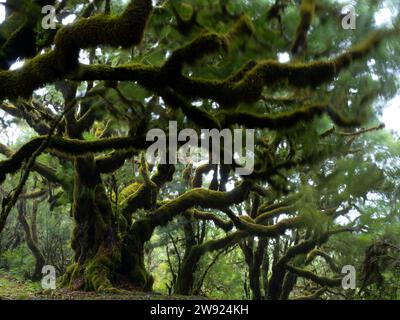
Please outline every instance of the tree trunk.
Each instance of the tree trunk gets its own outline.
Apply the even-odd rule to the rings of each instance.
[[[63,284],[74,290],[82,289],[99,291],[106,290],[113,288],[116,281],[116,272],[121,261],[121,242],[117,236],[116,220],[114,216],[111,204],[106,194],[100,175],[97,171],[93,156],[89,156],[84,158],[77,158],[74,163],[75,169],[75,178],[73,200],[73,215],[75,222],[75,228],[73,232],[72,247],[75,253],[75,263],[68,268],[63,280]]]
[[[263,297],[265,300],[268,294],[268,287],[269,273],[269,269],[270,265],[269,256],[267,250],[265,250],[262,264],[261,268],[262,280],[262,284],[264,292],[264,297]],[[267,241],[266,246],[267,248],[268,246],[268,240],[265,241]]]
[[[292,292],[295,286],[297,281],[297,277],[295,274],[288,272],[285,276],[283,285],[282,289],[281,300],[288,300],[291,292]]]
[[[31,232],[31,229],[26,218],[26,204],[25,200],[20,200],[17,205],[18,213],[18,219],[22,226],[24,230],[26,242],[28,247],[32,253],[35,259],[35,268],[32,277],[33,280],[37,280],[41,278],[43,266],[45,265],[45,259],[41,251],[38,246],[38,244],[35,240]]]
[[[195,274],[197,270],[198,264],[200,260],[205,252],[202,246],[196,245],[191,248],[188,254],[183,260],[183,263],[181,271],[178,276],[175,288],[175,294],[186,295],[190,295],[192,292],[195,279]]]
[[[153,230],[150,226],[150,222],[144,218],[143,220],[137,221],[129,230],[122,243],[121,258],[121,263],[118,272],[122,280],[132,284],[139,289],[146,291],[150,291],[154,282],[153,278],[146,269],[144,255],[144,245],[151,237]]]
[[[250,277],[250,287],[252,291],[253,296],[253,300],[261,300],[262,298],[261,285],[261,268],[268,240],[264,239],[260,239],[257,247],[253,257],[253,263],[250,269],[249,275]]]
[[[196,241],[193,228],[193,218],[185,218],[184,228],[185,238],[185,253],[183,258],[183,262],[181,270],[179,272],[175,286],[175,294],[188,295],[192,294],[194,288],[195,276],[198,264],[202,256],[201,250],[197,249],[196,245]]]

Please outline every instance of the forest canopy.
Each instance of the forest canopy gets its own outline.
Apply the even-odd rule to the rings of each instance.
[[[400,9],[398,0],[333,1],[323,0],[9,0],[0,3],[4,15],[0,27],[0,298],[14,298],[12,281],[22,281],[30,297],[43,297],[53,291],[61,297],[71,292],[129,296],[137,291],[166,296],[264,300],[369,299],[400,299],[400,148],[398,132],[386,127],[382,115],[391,103],[400,101]],[[168,148],[173,141],[180,147],[188,140],[171,136],[171,122],[178,132],[190,132],[204,142],[206,159],[195,159],[184,153],[185,161],[171,161],[171,148],[164,155],[168,161],[150,161],[147,153],[153,142],[148,139],[149,132],[166,132]],[[215,151],[204,130],[226,133],[219,136],[218,162],[212,161]],[[52,267],[56,277],[55,288],[42,288],[44,276]],[[250,131],[255,148],[238,147],[229,136],[248,142]],[[244,174],[238,157],[251,158],[252,170]]]

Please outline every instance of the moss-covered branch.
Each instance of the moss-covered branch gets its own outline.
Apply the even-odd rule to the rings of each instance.
[[[55,150],[70,155],[78,156],[82,155],[110,150],[134,150],[144,148],[146,143],[135,138],[127,137],[119,137],[88,141],[64,138],[53,136],[48,140],[48,145],[46,149]],[[0,184],[5,180],[6,174],[15,172],[20,169],[24,161],[30,158],[33,153],[41,147],[42,143],[49,137],[45,136],[40,136],[32,140],[24,145],[8,159],[0,162]]]
[[[293,299],[296,300],[303,301],[312,300],[316,300],[320,298],[327,290],[327,288],[325,287],[322,288],[317,290],[313,293],[310,295],[300,297]]]
[[[176,294],[190,294],[192,289],[191,286],[194,282],[194,278],[197,266],[203,255],[209,252],[225,249],[236,244],[241,239],[246,236],[246,233],[242,231],[237,231],[226,236],[220,239],[215,240],[211,240],[199,245],[195,245],[191,247],[189,252],[185,256],[180,273],[179,273],[176,284],[174,290]]]
[[[336,57],[330,60],[325,60],[306,63],[297,63],[283,64],[273,60],[268,60],[256,62],[250,60],[237,74],[222,80],[211,80],[166,73],[162,68],[137,64],[126,65],[113,68],[105,65],[80,66],[79,72],[72,74],[71,78],[77,80],[92,80],[137,81],[142,87],[158,92],[170,87],[178,94],[191,99],[200,98],[211,99],[225,106],[231,107],[243,102],[250,103],[259,100],[264,87],[280,82],[285,81],[291,86],[300,87],[317,86],[332,80],[343,70],[347,68],[353,61],[359,60],[368,55],[385,37],[396,34],[396,30],[384,30],[375,32],[362,42]]]
[[[291,229],[295,229],[305,227],[306,223],[302,216],[297,216],[299,217],[285,219],[273,225],[262,225],[261,223],[257,223],[257,219],[253,222],[243,218],[233,220],[237,228],[243,230],[252,235],[262,237],[276,237],[284,234],[286,230]]]
[[[123,213],[129,222],[131,216],[137,209],[142,208],[149,209],[149,210],[154,208],[158,192],[165,183],[172,181],[175,170],[175,165],[161,164],[157,166],[157,170],[155,174],[151,177],[150,183],[141,183],[135,182],[131,184],[122,190],[120,194],[120,200],[122,208]]]
[[[254,31],[254,28],[249,17],[243,15],[234,25],[227,34],[220,34],[212,32],[207,32],[197,37],[185,45],[173,51],[172,55],[165,63],[163,67],[163,72],[170,73],[181,73],[182,69],[185,64],[193,64],[205,56],[217,52],[221,50],[227,52],[229,48],[230,41],[242,34],[252,35]]]
[[[171,56],[166,62],[163,67],[164,72],[168,72],[181,73],[184,64],[192,64],[196,62],[205,56],[221,50],[227,51],[229,46],[227,38],[223,35],[215,33],[206,33],[201,35],[182,47],[174,51]]]
[[[290,206],[285,206],[279,207],[275,209],[268,211],[257,216],[258,217],[254,220],[258,223],[265,223],[265,222],[270,220],[271,219],[278,217],[283,214],[288,214],[292,213],[296,210],[296,206],[294,205],[288,205]]]
[[[51,51],[37,56],[31,60],[27,61],[24,66],[20,69],[12,71],[0,71],[0,99],[9,98],[26,97],[31,95],[32,91],[43,85],[63,78],[79,66],[78,61],[80,49],[84,49],[104,45],[127,48],[139,44],[143,36],[147,21],[152,11],[152,0],[132,0],[122,15],[117,17],[106,15],[98,15],[85,19],[81,19],[70,25],[65,26],[58,31],[55,37],[55,49]]]
[[[292,54],[298,54],[305,50],[307,45],[307,34],[309,30],[315,13],[316,5],[316,0],[302,0],[300,8],[300,22],[297,28],[294,42],[291,49]]]
[[[310,280],[324,287],[336,287],[341,285],[342,279],[343,278],[332,278],[334,279],[319,276],[308,270],[303,269],[292,266],[289,264],[287,264],[286,267],[290,272],[294,273],[299,276]]]
[[[18,103],[18,105],[14,105],[5,101],[4,103],[0,105],[0,109],[6,112],[12,116],[17,118],[24,119],[38,134],[43,135],[47,134],[50,130],[50,126],[47,124],[54,121],[54,117],[50,116],[47,110],[43,107],[36,104],[34,108],[25,102]]]
[[[233,229],[233,225],[232,221],[226,221],[214,214],[210,212],[206,212],[195,209],[190,209],[192,210],[188,210],[182,215],[195,218],[199,220],[206,220],[213,221],[216,226],[222,229],[227,232]]]
[[[229,192],[223,192],[197,188],[191,190],[162,206],[153,212],[149,217],[151,224],[155,227],[164,225],[174,218],[177,215],[193,207],[198,206],[203,208],[216,209],[222,210],[234,204],[238,204],[244,201],[248,196],[252,184],[244,181],[241,185]]]
[[[336,273],[340,273],[340,269],[336,264],[332,257],[327,253],[323,251],[320,249],[313,249],[307,256],[306,262],[305,260],[306,265],[309,264],[318,256],[322,257],[328,264],[332,270],[332,271]]]
[[[298,255],[302,254],[306,254],[312,250],[317,246],[327,242],[331,236],[343,232],[353,231],[348,228],[338,228],[313,237],[309,239],[303,241],[289,248],[286,252],[277,262],[272,269],[272,276],[271,276],[268,288],[268,299],[273,300],[277,300],[281,298],[282,289],[281,285],[283,281],[287,269],[287,265],[290,261],[292,259]]]
[[[122,151],[116,151],[109,155],[96,158],[96,167],[99,172],[104,173],[111,173],[117,170],[124,165],[126,160],[131,158],[138,153],[136,152],[138,151],[130,151],[126,152]]]
[[[299,192],[288,196],[283,200],[279,202],[273,203],[267,202],[261,205],[260,206],[258,210],[257,216],[261,215],[262,214],[267,213],[276,209],[278,209],[282,207],[287,207],[292,205],[302,198],[303,194]]]
[[[297,110],[289,112],[281,113],[277,115],[263,115],[242,111],[229,112],[225,111],[219,113],[218,117],[225,128],[234,124],[244,125],[248,128],[258,128],[281,129],[283,128],[288,129],[296,125],[301,121],[307,121],[311,120],[316,116],[320,115],[326,112],[329,107],[326,105],[321,104],[319,105],[314,105],[297,109]]]
[[[41,17],[41,8],[46,5],[54,5],[55,0],[37,0],[37,1],[29,3],[29,14],[17,10],[7,17],[5,21],[0,26],[0,69],[8,69],[18,58],[21,59],[33,57],[42,48],[38,48],[37,43],[35,26]]]
[[[62,186],[66,189],[70,186],[68,181],[66,181],[60,177],[56,174],[56,170],[40,162],[36,161],[33,167],[33,170],[51,182],[56,183]],[[0,143],[0,153],[8,157],[12,157],[15,153],[13,150],[4,145]],[[1,168],[1,163],[0,166]]]

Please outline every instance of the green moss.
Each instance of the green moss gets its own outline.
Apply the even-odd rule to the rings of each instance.
[[[239,71],[234,74],[226,79],[226,82],[233,84],[242,80],[252,69],[258,65],[258,64],[256,61],[252,60],[250,60],[241,67]]]
[[[129,280],[136,284],[141,288],[142,288],[146,291],[150,291],[154,283],[154,278],[149,274],[147,272],[143,266],[136,264],[133,268],[129,274]]]
[[[370,35],[364,40],[359,43],[346,52],[338,56],[334,61],[335,69],[336,73],[348,67],[353,61],[362,59],[366,56],[381,43],[382,39],[386,37],[391,36],[397,33],[396,28],[392,30],[380,30],[376,31]]]
[[[100,152],[112,149],[119,150],[123,149],[126,150],[133,150],[137,147],[144,147],[142,142],[130,137],[110,138],[88,141],[63,138],[54,136],[50,138],[49,149],[56,150],[67,155],[80,156],[95,152]],[[47,138],[47,136],[40,136],[32,140],[24,145],[8,159],[0,162],[0,183],[5,180],[6,174],[18,171],[22,166],[23,162],[28,159],[40,146]]]
[[[301,15],[300,23],[296,31],[295,39],[291,50],[293,54],[297,54],[305,49],[307,43],[306,38],[312,22],[315,12],[316,4],[316,0],[302,0],[300,10],[300,17]]]
[[[115,47],[121,46],[124,48],[139,44],[142,38],[146,24],[152,10],[152,0],[132,0],[122,15],[118,17],[106,15],[99,15],[84,19],[79,19],[76,23],[63,27],[57,34],[55,38],[55,43],[58,50],[67,50],[65,51],[75,50],[75,48],[88,48],[100,45],[107,45]]]
[[[192,189],[175,199],[156,209],[148,218],[150,225],[153,229],[157,226],[162,226],[166,224],[179,214],[195,206],[199,206],[205,208],[216,209],[220,209],[222,210],[234,204],[239,204],[246,199],[251,188],[251,182],[245,181],[230,192],[223,192],[210,190],[199,188]]]
[[[171,56],[164,65],[163,70],[168,73],[181,73],[184,64],[192,64],[196,62],[205,56],[222,50],[227,51],[229,46],[227,38],[223,35],[215,33],[206,33],[201,35],[182,47],[174,51]]]
[[[211,99],[218,102],[225,108],[233,108],[240,103],[253,103],[259,99],[263,91],[264,87],[282,82],[291,86],[300,88],[309,87],[316,87],[322,84],[333,80],[341,71],[349,66],[353,61],[361,59],[373,50],[381,41],[384,37],[395,34],[393,31],[377,31],[361,43],[355,46],[346,52],[331,60],[324,60],[307,63],[297,63],[283,64],[273,60],[268,60],[256,62],[250,61],[243,66],[237,73],[232,76],[222,80],[213,80],[191,77],[190,79],[185,77],[177,77],[172,81],[169,84],[173,89],[186,97]]]
[[[256,32],[255,28],[252,22],[250,17],[247,15],[242,15],[229,31],[227,35],[230,40],[232,40],[240,36],[251,36],[255,34]]]
[[[231,41],[241,35],[254,35],[255,30],[250,18],[244,14],[226,34],[220,34],[213,32],[204,33],[194,39],[182,47],[175,50],[167,61],[163,67],[163,71],[167,73],[181,73],[182,69],[185,64],[191,65],[208,55],[215,53],[221,50],[227,53]]]
[[[140,208],[151,209],[153,205],[155,199],[153,196],[153,190],[149,189],[143,184],[139,184],[135,190],[136,185],[131,185],[131,190],[125,190],[126,194],[126,198],[121,201],[122,212],[129,222],[132,214],[133,213]],[[132,192],[129,195],[128,192]]]
[[[201,108],[198,108],[194,106],[187,101],[181,96],[175,93],[170,90],[163,92],[162,96],[166,103],[170,106],[174,108],[180,108],[187,118],[197,125],[198,127],[203,128],[211,129],[215,128],[219,129],[221,128],[218,120],[209,112]]]
[[[101,292],[104,291],[109,292],[113,290],[114,288],[113,280],[115,271],[121,258],[119,250],[115,248],[111,252],[107,249],[101,247],[95,257],[89,259],[83,264],[76,263],[67,268],[67,270],[62,279],[61,284],[63,286],[73,290],[81,290]]]
[[[153,278],[146,270],[144,263],[144,243],[149,240],[154,229],[149,221],[150,220],[143,219],[133,225],[128,235],[124,239],[122,247],[121,264],[118,271],[127,278],[130,282],[147,291],[150,291],[154,282]]]
[[[218,117],[225,126],[230,126],[234,124],[238,124],[246,126],[248,128],[266,128],[279,130],[280,129],[288,129],[298,124],[299,122],[312,120],[316,116],[320,115],[328,110],[328,105],[318,105],[306,106],[290,112],[285,112],[274,115],[261,115],[253,113],[237,111],[233,112],[228,112],[224,111],[219,113]]]
[[[121,203],[136,193],[142,185],[141,183],[137,182],[133,182],[133,183],[129,185],[120,192],[119,196],[119,200]]]
[[[292,266],[288,264],[286,267],[290,272],[294,273],[299,276],[304,278],[309,279],[318,284],[325,287],[338,287],[340,286],[342,282],[342,278],[341,277],[337,278],[331,278],[323,277],[319,276],[308,270]]]
[[[79,268],[77,263],[71,264],[73,265],[68,266],[65,272],[61,278],[60,280],[60,284],[63,288],[64,287],[72,289],[76,289],[73,287],[77,287],[73,285],[73,279],[77,279],[77,275],[78,269]]]
[[[89,262],[84,266],[85,289],[89,291],[97,291],[97,292],[106,290],[112,288],[113,286],[110,280],[111,278],[110,268],[112,267],[111,259],[105,256],[100,256],[102,257],[97,257]]]
[[[64,27],[59,30],[55,37],[55,50],[51,52],[37,56],[25,64],[21,69],[12,71],[0,71],[0,99],[8,98],[27,97],[31,94],[33,90],[47,83],[55,81],[64,77],[75,69],[78,65],[79,49],[94,47],[101,45],[106,45],[127,48],[133,45],[139,44],[142,39],[147,22],[152,10],[152,0],[133,0],[121,16],[117,17],[111,17],[108,15],[98,15],[85,19],[81,19],[73,24]]]

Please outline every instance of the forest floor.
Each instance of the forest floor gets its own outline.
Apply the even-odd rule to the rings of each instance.
[[[71,291],[63,289],[58,289],[50,291],[41,289],[40,283],[19,279],[0,270],[0,300],[193,300],[206,299],[205,297],[183,296],[179,296],[175,295],[171,296],[161,294],[153,292],[149,293],[137,291],[122,291],[119,293],[100,293],[76,291]]]

